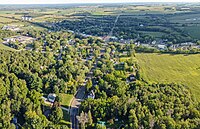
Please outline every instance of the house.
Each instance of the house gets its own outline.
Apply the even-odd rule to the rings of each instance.
[[[56,98],[56,94],[50,93],[48,96],[48,101],[54,103]]]
[[[153,40],[151,44],[155,45],[155,44],[158,42],[154,40],[154,42]]]
[[[144,25],[142,24],[138,25],[141,27],[144,27]]]
[[[159,44],[157,45],[158,49],[163,50],[165,50],[167,48],[166,45],[162,44]]]
[[[112,36],[111,38],[110,36],[110,41],[118,41],[118,38],[116,36]]]
[[[128,78],[128,79],[130,82],[135,81],[136,81],[136,79],[135,75],[131,74]]]
[[[88,94],[88,98],[90,98],[94,99],[95,98],[95,94],[93,90],[90,90],[92,91]]]
[[[142,43],[141,45],[140,43],[140,46],[145,47],[152,47],[148,44],[146,44]]]
[[[32,17],[30,16],[22,16],[21,19],[25,21],[31,21],[32,19]]]
[[[187,7],[182,7],[181,10],[184,11],[188,11],[192,9],[188,7]]]

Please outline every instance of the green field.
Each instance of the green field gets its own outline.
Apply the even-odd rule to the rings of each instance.
[[[146,31],[137,31],[145,35],[149,35],[156,38],[160,38],[164,35],[167,35],[164,33],[160,32]]]
[[[181,84],[183,84],[189,87],[191,91],[197,99],[199,102],[200,98],[200,55],[179,55],[159,54],[137,54],[137,59],[138,59],[141,70],[141,77],[145,80],[151,82],[162,82],[166,83],[173,82]]]
[[[200,26],[187,26],[189,27],[184,27],[184,31],[188,32],[189,35],[193,38],[200,39],[200,33],[199,29],[200,31]]]
[[[70,103],[73,97],[74,96],[70,94],[60,93],[60,96],[62,100],[61,101],[61,105],[64,107],[68,108],[70,105]],[[71,125],[70,120],[70,116],[68,112],[64,110],[63,111],[63,118],[60,123],[62,125],[68,125],[68,127],[70,127],[70,123]]]
[[[71,99],[73,98],[73,95],[68,94],[60,93],[61,99],[62,97],[61,105],[67,108],[70,106]]]

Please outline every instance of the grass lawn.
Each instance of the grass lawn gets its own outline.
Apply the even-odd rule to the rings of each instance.
[[[11,51],[15,51],[16,50],[12,48],[5,45],[1,43],[0,44],[0,49],[2,49]]]
[[[189,87],[191,91],[197,99],[199,102],[200,100],[200,55],[178,55],[160,54],[137,54],[137,59],[138,59],[141,70],[142,78],[148,81],[153,82],[168,82],[166,83],[173,82],[183,84]]]
[[[62,97],[61,105],[64,107],[68,108],[70,106],[70,102],[73,97],[74,96],[70,94],[60,93],[61,99]]]

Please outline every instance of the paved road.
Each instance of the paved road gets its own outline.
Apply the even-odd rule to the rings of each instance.
[[[113,29],[112,27],[110,34],[109,32],[109,36],[112,36],[113,35],[113,31],[120,16],[120,13],[116,18],[114,24]]]
[[[85,87],[83,86],[81,87],[80,87],[72,101],[71,105],[70,114],[71,124],[72,122],[71,128],[74,129],[78,129],[78,122],[77,117],[79,114],[78,115],[80,104],[81,106],[81,101],[85,100],[84,99],[85,93]]]
[[[71,129],[79,129],[78,127],[79,123],[77,119],[77,117],[79,114],[79,108],[81,104],[81,103],[84,99],[85,95],[85,87],[83,86],[79,88],[76,94],[71,103],[70,116],[70,120],[72,124],[71,125]],[[93,68],[89,71],[93,73],[94,69],[96,69],[97,65],[98,57],[95,61],[94,65],[93,63]],[[93,77],[89,74],[85,77],[88,78],[88,77],[91,78]],[[104,54],[105,52],[106,51],[102,51],[100,54],[100,56]],[[104,44],[106,48],[106,46],[108,44]]]

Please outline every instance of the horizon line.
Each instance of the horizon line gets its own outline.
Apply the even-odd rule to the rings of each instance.
[[[90,2],[86,3],[88,2],[82,3],[79,2],[79,3],[74,2],[76,3],[12,3],[14,4],[10,3],[6,3],[2,4],[0,2],[0,5],[50,5],[57,4],[61,5],[72,4],[123,4],[134,3],[132,4],[137,3],[142,3],[140,4],[145,3],[163,3],[167,4],[168,3],[168,4],[177,3],[184,3],[182,4],[187,3],[200,3],[200,2],[168,2],[164,1],[162,2],[93,2],[95,3]]]

